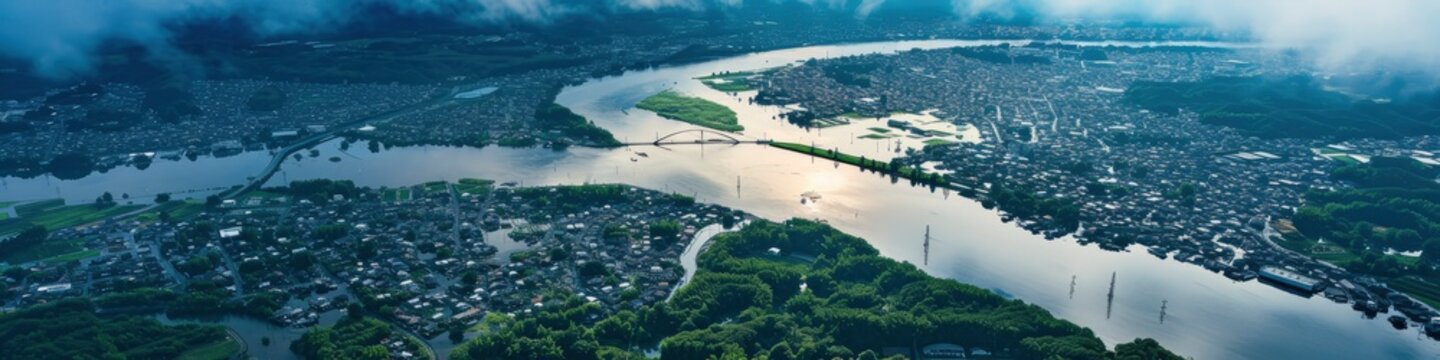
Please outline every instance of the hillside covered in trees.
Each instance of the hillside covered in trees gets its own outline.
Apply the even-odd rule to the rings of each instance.
[[[661,357],[668,359],[782,359],[877,358],[884,348],[897,347],[914,350],[932,343],[949,343],[1019,359],[1179,359],[1152,340],[1142,339],[1109,350],[1091,331],[1055,317],[1039,307],[1004,298],[980,288],[930,276],[910,264],[884,258],[864,240],[838,232],[827,225],[803,219],[781,223],[758,221],[737,232],[718,235],[700,258],[698,274],[668,302],[601,315],[599,307],[569,295],[545,302],[543,311],[520,317],[492,316],[479,326],[482,335],[456,349],[451,359],[644,359],[640,351],[658,346]]]
[[[1246,134],[1266,138],[1390,138],[1428,134],[1440,134],[1440,93],[1425,93],[1394,101],[1355,100],[1347,95],[1325,89],[1319,81],[1311,77],[1297,76],[1284,78],[1218,77],[1196,82],[1135,82],[1124,94],[1123,101],[1160,113],[1175,114],[1181,109],[1198,114],[1203,122],[1237,129]]]
[[[1298,210],[1292,221],[1296,231],[1287,235],[1282,245],[1354,271],[1379,277],[1395,288],[1433,305],[1440,305],[1440,272],[1435,267],[1440,264],[1440,185],[1434,181],[1440,171],[1406,157],[1373,157],[1369,163],[1340,166],[1331,171],[1331,176],[1354,184],[1354,188],[1331,191],[1313,191],[1307,194],[1305,205]],[[1419,257],[1391,254],[1387,250],[1407,252],[1423,250]]]
[[[1440,185],[1433,180],[1440,172],[1409,158],[1375,157],[1369,163],[1342,166],[1332,170],[1331,176],[1354,184],[1356,188],[1333,191],[1315,191],[1306,195],[1307,204],[1298,211],[1295,220],[1296,227],[1307,236],[1319,238],[1359,253],[1389,249],[1411,251],[1440,247]]]

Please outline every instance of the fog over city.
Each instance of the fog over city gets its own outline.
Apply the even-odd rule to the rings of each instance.
[[[369,7],[387,7],[400,13],[449,16],[479,25],[544,24],[571,17],[602,17],[606,14],[668,10],[719,11],[744,6],[743,0],[434,0],[412,1],[378,0],[330,0],[308,1],[268,0],[119,0],[115,1],[59,0],[51,1],[11,1],[0,4],[0,54],[29,62],[37,73],[57,78],[88,71],[97,48],[108,41],[134,42],[160,54],[167,53],[177,25],[220,20],[235,20],[260,36],[281,36],[301,33],[322,32],[354,21]],[[1440,44],[1426,38],[1440,33],[1440,22],[1429,21],[1440,16],[1440,2],[1416,0],[1359,1],[1222,0],[1208,1],[1170,0],[948,0],[764,0],[769,1],[793,1],[850,12],[862,18],[887,8],[947,8],[962,21],[980,19],[1020,19],[1039,22],[1100,21],[1127,21],[1211,27],[1224,34],[1244,36],[1266,45],[1303,50],[1325,68],[1343,71],[1381,66],[1390,71],[1431,73],[1440,63]]]

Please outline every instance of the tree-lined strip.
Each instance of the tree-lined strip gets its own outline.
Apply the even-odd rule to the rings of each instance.
[[[790,151],[824,158],[859,167],[863,169],[893,175],[925,184],[943,187],[954,187],[953,183],[944,175],[936,173],[927,173],[918,167],[904,166],[861,156],[856,156],[833,150],[823,149],[801,144],[782,142],[771,142],[770,146]]]

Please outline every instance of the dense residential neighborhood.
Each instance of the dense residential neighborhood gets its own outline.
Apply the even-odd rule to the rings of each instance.
[[[1242,281],[1264,276],[1264,266],[1286,267],[1330,284],[1324,295],[1372,315],[1393,307],[1416,321],[1427,321],[1437,310],[1399,293],[1368,276],[1349,272],[1278,245],[1308,191],[1348,187],[1328,174],[1327,168],[1381,156],[1409,158],[1432,165],[1437,144],[1433,136],[1386,139],[1269,138],[1246,135],[1236,130],[1203,122],[1196,112],[1181,110],[1176,115],[1150,111],[1126,100],[1125,87],[1138,81],[1187,82],[1218,76],[1295,76],[1308,69],[1283,66],[1286,56],[1257,51],[1203,48],[1175,51],[1117,48],[1086,48],[1038,43],[1027,46],[911,51],[892,56],[861,56],[819,61],[768,73],[754,99],[806,110],[787,114],[791,118],[877,117],[883,119],[893,113],[933,113],[946,122],[977,127],[984,141],[934,144],[900,156],[896,163],[926,166],[943,174],[968,196],[978,197],[1027,229],[1053,237],[1069,235],[1112,251],[1147,251],[1155,256],[1193,263]],[[893,135],[872,130],[862,141],[892,141]]]
[[[744,216],[727,209],[696,203],[688,197],[618,185],[524,188],[467,178],[456,183],[436,182],[409,187],[384,189],[357,188],[347,182],[319,180],[296,183],[287,188],[272,189],[174,219],[166,212],[54,232],[51,239],[78,239],[100,254],[76,263],[19,263],[7,270],[7,309],[84,296],[103,299],[159,291],[181,295],[177,307],[198,306],[190,311],[216,311],[236,307],[286,326],[303,327],[334,321],[348,304],[363,304],[367,310],[427,339],[476,325],[489,314],[516,316],[539,310],[553,301],[577,295],[610,311],[634,308],[666,299],[680,284],[685,273],[679,259],[701,228],[735,226]]]
[[[588,78],[665,64],[681,64],[726,55],[816,43],[837,43],[870,40],[922,39],[939,36],[957,38],[1040,38],[1099,39],[1116,36],[1139,39],[1204,38],[1214,36],[1198,29],[1135,29],[948,25],[936,27],[926,21],[862,26],[856,31],[836,32],[826,30],[827,22],[801,26],[760,26],[753,31],[719,33],[682,21],[664,25],[678,29],[675,34],[634,34],[599,43],[545,43],[526,33],[461,37],[425,44],[431,52],[456,46],[497,47],[510,52],[509,44],[535,43],[533,51],[565,60],[501,69],[489,74],[453,73],[439,82],[414,81],[398,82],[393,74],[372,74],[378,81],[305,81],[309,76],[289,74],[297,80],[273,78],[263,71],[253,78],[177,80],[148,85],[88,82],[48,91],[44,96],[0,102],[0,174],[29,177],[50,173],[66,178],[84,177],[90,170],[128,166],[145,167],[156,157],[175,159],[205,155],[228,156],[244,151],[282,148],[318,134],[335,133],[349,137],[376,140],[388,145],[499,145],[525,147],[552,143],[601,145],[605,143],[564,133],[566,126],[536,120],[536,111],[553,102],[556,90]],[[247,54],[278,52],[317,57],[318,64],[299,64],[324,68],[326,55],[359,53],[374,56],[387,54],[371,48],[369,42],[339,43],[291,40],[250,45]],[[753,26],[751,22],[736,21],[725,26]],[[767,18],[774,14],[747,14]]]

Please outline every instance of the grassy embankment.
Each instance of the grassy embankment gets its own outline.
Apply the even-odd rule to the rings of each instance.
[[[154,209],[147,211],[136,216],[136,220],[147,222],[160,221],[160,213],[166,213],[169,218],[173,221],[183,221],[191,219],[205,211],[205,204],[198,200],[187,199],[183,200],[173,200],[160,205]]]
[[[386,202],[400,202],[412,200],[410,188],[396,188],[392,189],[385,189],[382,194],[382,200]]]
[[[421,188],[426,195],[437,194],[448,194],[449,190],[446,181],[431,181],[433,182],[428,182],[421,185]]]
[[[1405,293],[1412,296],[1417,300],[1433,307],[1440,308],[1440,286],[1428,281],[1412,277],[1399,277],[1385,281],[1391,288]]]
[[[15,207],[18,218],[0,220],[0,237],[16,234],[32,226],[40,225],[52,230],[86,224],[140,208],[140,205],[121,205],[106,207],[98,207],[92,204],[71,205],[67,206],[62,199],[54,199],[19,205]]]
[[[802,144],[781,142],[773,142],[769,144],[774,147],[799,153],[811,155],[829,159],[880,173],[888,173],[892,172],[899,177],[922,182],[938,181],[938,186],[950,187],[951,183],[943,175],[926,173],[921,169],[913,167],[900,167],[893,170],[888,162],[864,158],[832,150],[821,149]]]
[[[472,197],[486,197],[494,183],[494,180],[467,178],[463,178],[458,180],[455,186],[456,191],[463,196],[467,194]]]
[[[925,146],[944,146],[956,144],[959,142],[943,139],[928,139],[923,142]]]
[[[81,239],[51,239],[41,244],[18,251],[0,255],[0,262],[5,262],[11,264],[21,264],[39,260],[54,263],[60,263],[79,260],[100,255],[98,251],[84,248],[85,241]]]
[[[18,218],[0,220],[0,236],[7,236],[19,233],[33,226],[41,226],[51,230],[66,228],[93,222],[140,208],[138,205],[99,207],[92,204],[66,206],[62,199],[53,199],[19,205],[15,208]],[[71,262],[100,255],[98,250],[85,248],[86,241],[82,239],[52,239],[34,246],[0,255],[0,261],[15,264],[37,261],[56,263]]]
[[[754,81],[761,77],[789,67],[790,65],[765,69],[749,71],[721,72],[715,73],[705,76],[694,78],[700,81],[706,86],[718,91],[727,92],[739,92],[757,90]]]
[[[701,98],[686,96],[672,90],[666,90],[641,101],[635,107],[654,112],[662,117],[722,131],[735,132],[743,131],[744,127],[739,124],[735,112],[724,106]]]
[[[222,340],[193,349],[181,354],[178,358],[180,360],[224,360],[229,358],[241,349],[240,344],[228,335]]]
[[[438,195],[449,196],[449,190],[447,185],[452,183],[445,181],[433,181],[414,186],[382,189],[381,200],[387,202],[403,202],[413,200],[417,198]],[[478,197],[487,196],[495,181],[485,179],[463,178],[453,183],[456,193],[461,196]]]
[[[706,76],[695,78],[711,89],[724,92],[738,92],[756,90],[750,82],[751,78],[759,74],[755,72],[743,71],[741,72],[732,72],[718,73]]]

